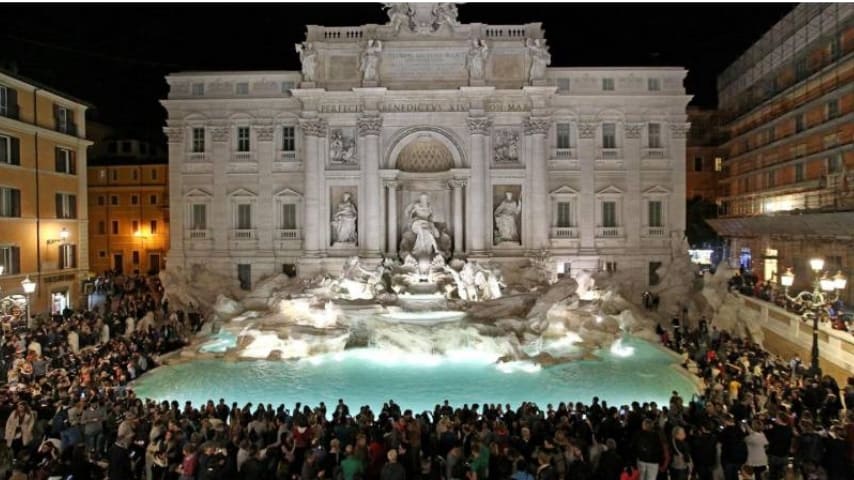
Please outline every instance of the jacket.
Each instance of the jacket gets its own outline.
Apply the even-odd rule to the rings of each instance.
[[[18,412],[16,409],[9,417],[6,423],[5,430],[5,439],[8,446],[11,446],[15,438],[16,430],[20,427],[22,435],[21,439],[24,445],[28,445],[33,441],[32,432],[35,421],[35,416],[33,412],[29,412],[20,420]]]

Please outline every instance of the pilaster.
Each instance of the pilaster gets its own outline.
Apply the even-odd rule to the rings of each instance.
[[[303,250],[305,255],[309,257],[316,257],[320,255],[322,248],[321,228],[325,228],[325,217],[321,211],[321,177],[322,159],[319,146],[320,140],[327,135],[327,125],[324,119],[304,119],[300,123],[305,149],[305,157],[303,161],[305,178],[304,207],[304,241]]]
[[[489,193],[489,178],[487,146],[486,141],[493,122],[486,116],[467,118],[467,124],[471,138],[471,164],[470,169],[471,173],[468,192],[468,218],[466,223],[468,227],[467,238],[469,253],[479,254],[484,252],[487,238],[486,229],[490,216],[491,195]]]
[[[254,125],[255,134],[258,145],[257,149],[259,202],[255,214],[257,224],[254,226],[258,235],[258,247],[261,252],[268,252],[272,255],[274,233],[277,227],[275,212],[270,206],[274,205],[273,199],[274,189],[272,173],[272,166],[275,155],[274,136],[274,128],[272,124]]]
[[[163,129],[168,139],[169,177],[169,203],[171,207],[169,213],[170,224],[169,229],[170,242],[168,256],[168,263],[184,266],[183,261],[184,256],[183,245],[186,228],[184,218],[186,210],[183,200],[183,185],[184,141],[184,129],[179,127],[168,127]]]
[[[379,173],[379,137],[382,127],[382,116],[362,116],[357,119],[357,129],[363,145],[361,184],[365,204],[361,207],[361,211],[365,218],[359,225],[366,229],[365,244],[363,254],[367,256],[379,256],[381,252],[381,235],[383,228],[380,212],[380,199],[381,195]]]
[[[212,211],[209,220],[209,228],[213,233],[215,251],[226,251],[228,246],[228,239],[232,230],[230,206],[227,189],[228,188],[227,169],[228,164],[231,160],[231,128],[227,126],[218,126],[211,129],[213,176],[213,196]]]
[[[644,124],[637,122],[626,122],[624,126],[623,158],[626,175],[626,195],[622,204],[624,212],[623,216],[626,239],[626,247],[631,248],[637,248],[640,244],[640,235],[641,231],[644,205],[641,196],[641,180],[640,176],[642,152],[641,137]]]
[[[547,117],[530,117],[523,123],[525,135],[529,136],[531,144],[531,157],[527,169],[530,175],[530,191],[524,193],[528,204],[529,220],[528,224],[531,229],[530,244],[524,246],[530,250],[537,250],[549,247],[549,234],[548,215],[543,210],[548,204],[548,173],[545,140],[551,125],[551,119]]]
[[[589,122],[579,122],[578,127],[578,158],[583,159],[580,163],[580,170],[582,181],[580,185],[578,212],[578,220],[580,243],[580,253],[589,254],[594,254],[596,250],[595,245],[596,215],[595,180],[595,160],[597,153],[596,138],[595,138],[597,123]]]
[[[671,123],[670,156],[670,161],[672,192],[669,204],[669,211],[670,215],[669,222],[671,232],[676,232],[680,234],[680,238],[684,234],[686,226],[686,168],[684,160],[686,156],[686,139],[691,123]]]

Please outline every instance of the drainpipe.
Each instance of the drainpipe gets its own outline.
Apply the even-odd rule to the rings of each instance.
[[[36,250],[37,274],[36,283],[40,287],[42,274],[41,248],[40,231],[40,186],[39,163],[39,134],[37,130],[34,136],[34,157],[35,191],[36,199],[35,203],[36,225]],[[40,88],[34,88],[33,93],[33,103],[34,111],[33,124],[38,128],[37,92]],[[38,299],[41,295],[42,288],[37,288],[36,296]]]

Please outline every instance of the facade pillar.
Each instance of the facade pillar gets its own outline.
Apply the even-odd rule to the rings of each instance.
[[[591,160],[596,158],[596,138],[597,124],[590,122],[580,122],[578,126],[578,158],[590,160],[580,162],[580,173],[583,180],[580,185],[579,204],[577,208],[580,245],[580,254],[595,254],[596,212],[595,171],[595,162]]]
[[[643,223],[645,205],[641,189],[641,180],[640,176],[643,151],[641,144],[641,140],[644,123],[624,123],[624,144],[622,150],[622,155],[626,176],[626,194],[623,204],[624,215],[623,223],[626,240],[626,246],[634,251],[640,246],[640,240]]]
[[[454,235],[454,253],[457,257],[464,252],[463,235],[463,198],[462,191],[466,184],[465,179],[452,179],[449,184],[453,191],[453,205],[454,217],[453,221]]]
[[[362,182],[364,205],[360,206],[365,218],[360,227],[366,229],[364,253],[367,256],[379,256],[381,249],[381,239],[382,225],[380,212],[381,192],[379,173],[379,137],[382,127],[382,117],[376,116],[364,116],[357,119],[358,134],[362,137],[364,149],[361,178]]]
[[[385,182],[388,191],[387,210],[388,219],[387,220],[387,243],[386,247],[387,253],[391,258],[397,258],[398,227],[397,222],[398,218],[397,207],[397,195],[398,181],[390,180]]]
[[[321,173],[322,159],[318,146],[320,139],[326,136],[327,124],[323,119],[310,119],[299,122],[304,136],[305,156],[303,162],[305,175],[303,249],[304,255],[310,257],[320,256],[322,239],[321,228],[325,228],[324,216],[321,211]]]
[[[263,207],[273,205],[273,195],[272,164],[276,152],[273,144],[274,134],[274,127],[270,125],[256,125],[254,129],[258,144],[257,153],[259,188],[258,197],[260,206],[255,213],[257,224],[253,225],[258,235],[258,246],[259,252],[268,252],[272,256],[273,238],[277,226],[273,208]]]
[[[183,189],[182,185],[184,156],[184,128],[178,127],[168,127],[163,129],[168,139],[168,155],[170,167],[168,170],[169,176],[168,186],[169,190],[169,205],[175,206],[169,210],[170,221],[169,238],[169,248],[167,260],[167,264],[184,266],[184,239],[188,228],[184,218],[186,213],[186,209],[183,199]],[[112,251],[107,253],[111,255]]]
[[[231,160],[231,128],[227,126],[218,126],[211,129],[213,174],[213,199],[211,215],[208,224],[214,238],[214,251],[223,252],[228,250],[228,242],[233,227],[227,188],[227,167]],[[236,275],[233,271],[228,275]]]
[[[545,143],[547,134],[551,125],[551,119],[547,117],[529,117],[524,124],[525,134],[531,136],[531,155],[529,171],[531,176],[531,192],[525,192],[526,201],[531,203],[527,211],[531,213],[528,227],[532,229],[530,237],[532,244],[525,247],[537,250],[549,247],[549,227],[548,216],[545,210],[548,205],[548,172]]]
[[[672,192],[668,203],[669,211],[669,224],[672,235],[677,233],[680,241],[685,234],[686,224],[686,168],[684,159],[686,150],[686,138],[690,128],[690,123],[672,123],[671,128],[671,136],[669,148]]]
[[[485,226],[489,220],[491,201],[487,202],[489,197],[488,166],[489,161],[486,142],[492,123],[488,117],[468,117],[467,122],[471,138],[470,179],[468,191],[468,218],[466,224],[468,228],[466,237],[468,244],[467,253],[479,254],[484,252],[487,238]]]

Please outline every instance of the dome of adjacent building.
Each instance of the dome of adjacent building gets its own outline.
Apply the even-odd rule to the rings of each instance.
[[[454,164],[453,156],[446,146],[442,142],[430,137],[423,137],[415,140],[401,150],[398,156],[397,164],[397,168],[404,172],[427,173],[447,171],[453,168]]]

